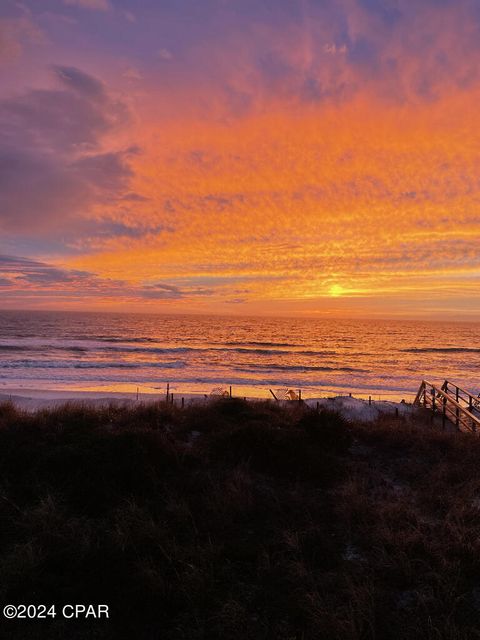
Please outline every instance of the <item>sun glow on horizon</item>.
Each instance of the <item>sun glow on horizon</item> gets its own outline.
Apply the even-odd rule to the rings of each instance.
[[[342,286],[338,284],[335,284],[330,287],[329,291],[329,295],[332,297],[338,297],[342,296],[345,292],[345,290]]]

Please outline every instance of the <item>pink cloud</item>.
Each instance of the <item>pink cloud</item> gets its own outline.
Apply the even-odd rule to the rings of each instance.
[[[27,14],[19,18],[0,19],[0,63],[12,61],[21,55],[25,46],[31,44],[36,45],[45,44],[46,40],[46,36],[42,31],[31,19]]]

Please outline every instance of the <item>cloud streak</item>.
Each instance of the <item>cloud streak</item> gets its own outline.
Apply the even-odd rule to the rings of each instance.
[[[66,300],[74,304],[82,303],[85,299],[111,302],[121,296],[124,303],[147,303],[151,301],[174,301],[192,297],[209,297],[213,291],[204,287],[154,282],[133,283],[125,280],[104,278],[93,272],[53,265],[42,261],[16,256],[0,255],[0,290],[3,302],[7,304],[11,302],[15,303],[23,299],[44,301],[47,297],[53,304]]]

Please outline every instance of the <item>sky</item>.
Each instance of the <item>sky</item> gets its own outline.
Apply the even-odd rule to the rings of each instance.
[[[480,0],[126,0],[2,0],[0,7],[0,308],[98,310],[154,312],[417,318],[480,320]]]

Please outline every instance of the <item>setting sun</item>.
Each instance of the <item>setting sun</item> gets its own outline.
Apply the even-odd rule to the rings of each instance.
[[[338,297],[342,295],[345,291],[343,287],[339,284],[335,284],[330,287],[329,291],[329,295],[332,297]]]

